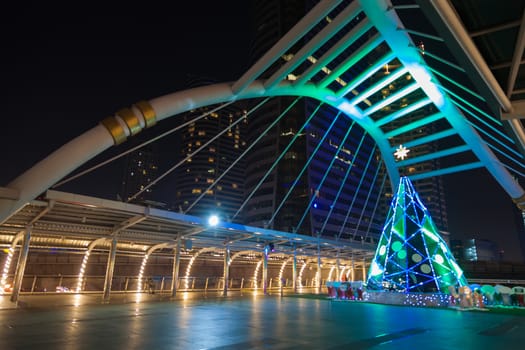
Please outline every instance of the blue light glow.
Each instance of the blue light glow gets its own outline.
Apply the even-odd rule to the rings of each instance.
[[[219,217],[217,215],[213,215],[209,217],[208,221],[208,225],[212,227],[214,227],[218,225],[219,221]]]

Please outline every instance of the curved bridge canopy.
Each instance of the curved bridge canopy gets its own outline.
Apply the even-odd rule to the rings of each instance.
[[[515,107],[501,88],[469,42],[445,1],[421,1],[399,6],[385,0],[340,1],[326,0],[319,3],[245,73],[236,81],[183,91],[141,102],[119,111],[91,130],[68,143],[9,184],[2,191],[0,201],[0,223],[4,221],[24,205],[85,162],[113,145],[120,143],[162,120],[198,107],[224,102],[272,96],[304,96],[319,100],[338,109],[362,127],[376,142],[393,188],[397,186],[401,174],[414,180],[485,167],[520,207],[525,205],[524,191],[519,182],[523,175],[522,132],[520,123],[502,121],[498,112],[515,113]],[[437,14],[430,32],[419,32],[404,25],[402,13],[410,10],[421,16]],[[431,170],[419,165],[429,161],[441,163],[441,168]],[[396,159],[396,151],[410,151],[411,157]],[[474,72],[462,65],[465,60],[479,68]],[[422,127],[427,130],[424,137],[418,132]]]

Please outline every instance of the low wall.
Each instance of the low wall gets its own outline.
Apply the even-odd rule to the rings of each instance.
[[[368,302],[385,304],[398,305],[422,306],[429,307],[448,307],[451,301],[451,297],[449,294],[435,293],[405,293],[386,291],[366,291],[363,296],[363,300]]]

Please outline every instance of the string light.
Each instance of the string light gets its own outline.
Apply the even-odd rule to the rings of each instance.
[[[286,264],[292,259],[290,258],[288,258],[282,263],[279,274],[279,287],[283,286],[282,285],[282,279]]]
[[[150,255],[146,254],[143,259],[141,265],[139,274],[138,279],[137,292],[139,292],[140,293],[143,289],[143,278],[145,267],[147,263],[149,256]]]
[[[302,281],[302,279],[303,273],[307,265],[305,261],[303,261],[303,264],[300,270],[299,276],[298,278],[298,282],[299,288],[303,288]]]
[[[78,277],[76,291],[78,293],[82,290],[82,286],[84,281],[85,272],[88,260],[90,255],[90,251],[88,250],[87,250],[84,255],[81,266],[80,271]]]
[[[332,266],[329,273],[327,280],[328,281],[332,281],[332,274],[335,269],[335,266]]]
[[[12,259],[14,252],[14,248],[12,245],[8,250],[8,254],[6,258],[6,260],[4,264],[4,268],[2,273],[2,277],[0,281],[0,293],[2,293],[3,294],[6,287],[6,283]]]
[[[257,290],[258,286],[257,282],[258,280],[258,274],[263,261],[261,259],[257,264],[254,273],[253,277],[254,285],[254,289]]]

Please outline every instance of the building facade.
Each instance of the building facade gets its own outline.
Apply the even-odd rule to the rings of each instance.
[[[382,221],[375,215],[379,198],[372,189],[380,182],[376,170],[379,165],[375,160],[374,143],[359,126],[333,108],[323,105],[314,100],[304,98],[296,100],[293,96],[272,99],[258,110],[250,120],[247,136],[249,144],[258,139],[261,133],[265,133],[257,149],[248,154],[246,192],[249,199],[244,213],[247,224],[310,235],[335,237],[346,239],[365,240],[379,237]],[[252,57],[254,62],[284,35],[301,18],[315,5],[317,1],[255,1],[255,33]],[[282,58],[280,64],[284,64],[298,48],[292,47]],[[337,8],[325,19],[328,24],[341,8]],[[271,75],[280,66],[274,66],[267,69],[266,76]],[[314,63],[317,56],[322,55],[324,48],[308,59]],[[322,28],[315,28],[306,37],[314,35]],[[326,74],[326,67],[320,75],[313,78],[319,80]],[[267,126],[278,119],[274,127],[266,131]],[[295,75],[289,75],[288,80],[296,79]]]
[[[213,214],[217,215],[223,220],[231,220],[242,203],[244,195],[245,167],[245,159],[240,157],[246,147],[245,131],[248,123],[245,110],[237,104],[213,111],[216,106],[210,106],[196,109],[184,114],[179,121],[183,126],[178,135],[181,145],[177,160],[182,163],[174,172],[172,189],[174,189],[173,210],[191,215],[207,217]],[[195,79],[188,86],[193,87],[212,83],[208,80]],[[242,221],[242,216],[237,215],[234,221]]]

